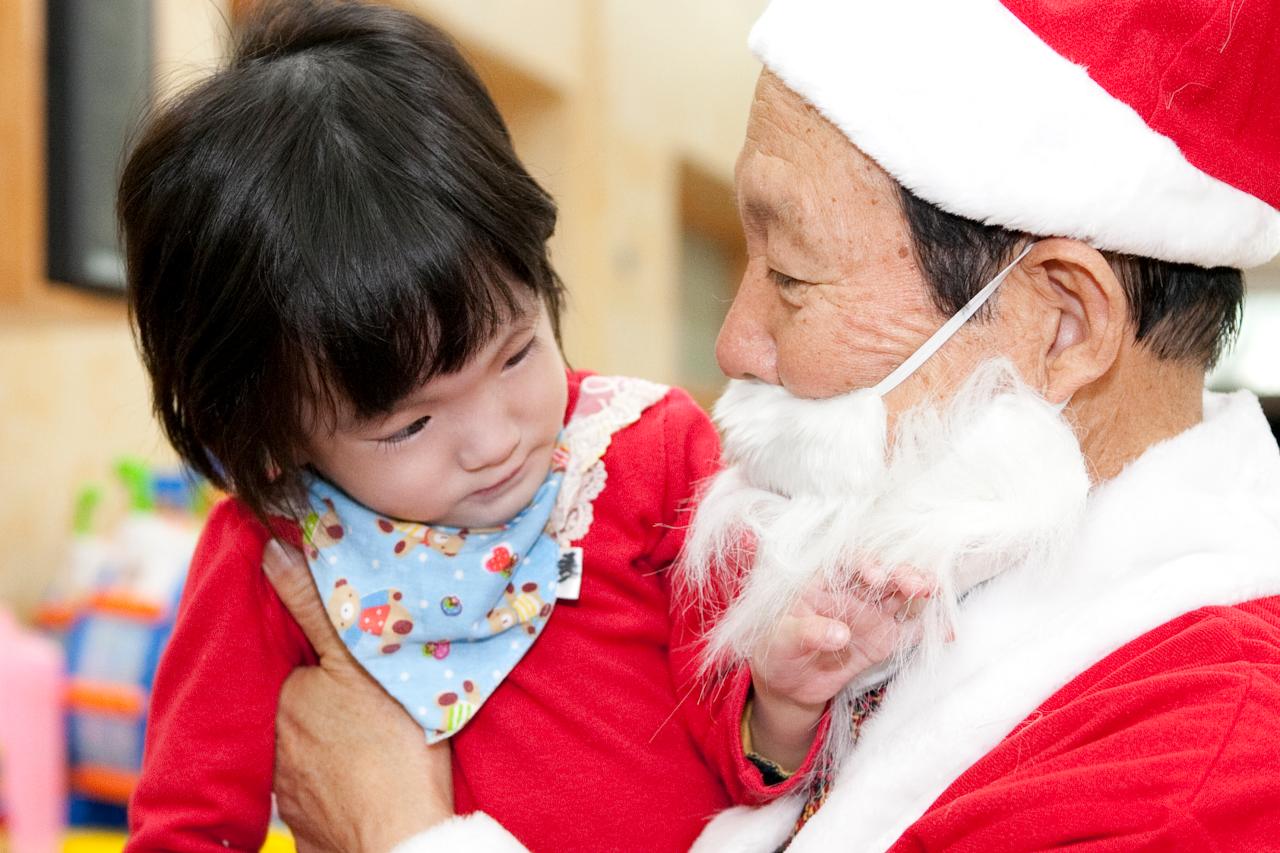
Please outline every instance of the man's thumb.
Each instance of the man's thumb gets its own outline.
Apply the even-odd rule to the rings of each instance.
[[[262,568],[277,594],[301,629],[323,663],[331,664],[347,657],[349,653],[329,619],[302,554],[272,538],[264,549]]]

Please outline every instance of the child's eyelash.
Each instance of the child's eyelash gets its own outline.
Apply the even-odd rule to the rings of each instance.
[[[425,416],[418,419],[395,433],[380,440],[380,443],[387,446],[393,446],[405,441],[422,430],[430,420],[430,416]]]
[[[391,435],[378,439],[378,443],[384,447],[391,448],[409,439],[421,431],[430,420],[430,416],[425,416],[418,419]],[[504,368],[510,368],[514,367],[526,359],[536,347],[538,340],[536,336],[505,362]]]
[[[516,366],[526,358],[535,348],[538,339],[534,337],[518,352],[509,358],[504,365],[505,368],[510,368]]]

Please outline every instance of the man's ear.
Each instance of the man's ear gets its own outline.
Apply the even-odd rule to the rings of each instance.
[[[1122,285],[1103,255],[1095,249],[1077,240],[1053,238],[1039,241],[1023,261],[1022,269],[1032,279],[1041,310],[1042,352],[1038,353],[1045,382],[1043,393],[1050,402],[1062,402],[1107,373],[1115,362],[1129,328],[1128,301]]]

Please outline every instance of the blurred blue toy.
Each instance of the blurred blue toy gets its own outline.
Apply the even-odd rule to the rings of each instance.
[[[101,497],[86,490],[79,499],[71,561],[42,612],[47,628],[64,631],[68,673],[68,727],[72,823],[78,825],[124,825],[124,808],[135,785],[141,765],[147,705],[154,674],[173,625],[175,610],[199,530],[199,513],[206,506],[201,485],[180,474],[154,473],[138,461],[124,460],[116,471],[129,496],[129,513],[109,537],[94,536],[89,516]]]

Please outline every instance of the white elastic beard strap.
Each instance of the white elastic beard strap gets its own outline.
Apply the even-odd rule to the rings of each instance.
[[[886,395],[912,374],[953,336],[990,298],[1008,275],[1037,243],[1032,241],[1020,253],[954,315],[949,319],[910,356],[871,390],[880,397]]]

